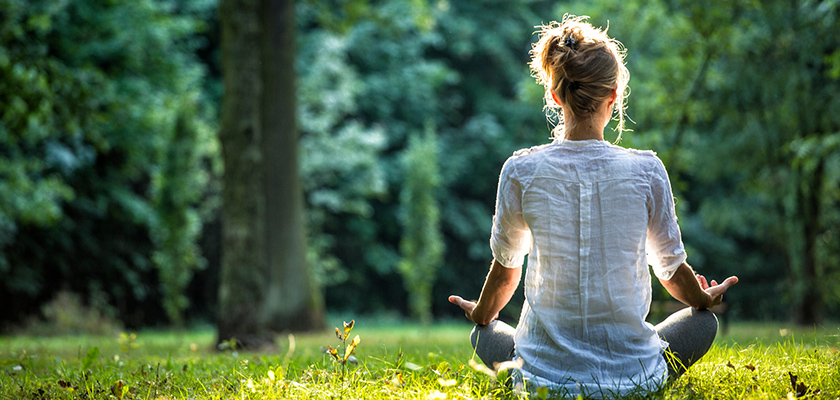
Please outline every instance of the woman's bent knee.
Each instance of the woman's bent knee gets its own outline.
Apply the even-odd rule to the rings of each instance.
[[[696,324],[698,329],[702,329],[705,334],[711,336],[713,339],[716,335],[717,331],[719,327],[719,322],[715,314],[711,311],[706,309],[704,310],[695,310],[692,308],[695,312],[695,316],[698,320]]]
[[[504,323],[498,320],[495,320],[490,323],[486,325],[478,325],[474,326],[471,332],[470,336],[470,340],[471,344],[474,349],[477,347],[478,342],[482,336],[486,338],[492,336],[496,336],[500,331],[502,332],[506,331],[506,327]]]
[[[513,357],[515,346],[514,336],[516,330],[503,322],[496,320],[485,326],[475,326],[472,331],[470,337],[471,344],[479,358],[487,365],[492,368],[495,362],[509,361]]]
[[[690,324],[692,330],[697,330],[698,334],[701,332],[707,334],[716,335],[719,325],[718,319],[714,313],[708,309],[698,310],[692,307],[688,307],[673,314],[667,318],[663,327],[670,325],[677,325]]]

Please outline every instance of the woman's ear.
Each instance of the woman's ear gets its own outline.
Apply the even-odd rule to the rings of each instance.
[[[617,98],[617,87],[613,89],[612,92],[610,96],[610,100],[609,105],[612,106],[615,102]]]
[[[562,106],[561,102],[560,102],[559,98],[553,90],[550,90],[551,95],[553,99],[558,106]]]

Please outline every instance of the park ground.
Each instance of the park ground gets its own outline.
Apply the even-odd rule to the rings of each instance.
[[[332,330],[314,334],[278,335],[274,350],[258,352],[237,351],[233,342],[220,351],[215,344],[215,331],[210,327],[180,330],[120,332],[110,335],[32,336],[26,335],[0,336],[0,399],[140,399],[163,400],[200,399],[454,399],[515,398],[514,394],[503,380],[475,362],[467,337],[470,327],[467,323],[454,321],[425,326],[390,320],[359,318],[343,344]],[[709,354],[677,381],[659,392],[639,397],[661,399],[783,399],[840,398],[840,323],[805,328],[783,323],[733,323],[719,335]],[[360,339],[354,353],[357,363],[342,363],[321,350],[331,345],[342,359],[346,348],[357,335]],[[343,332],[344,326],[340,316],[329,320]],[[535,391],[530,398],[545,397],[544,391]]]

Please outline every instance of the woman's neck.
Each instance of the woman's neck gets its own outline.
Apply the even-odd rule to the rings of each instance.
[[[567,120],[564,125],[564,136],[566,140],[604,140],[603,133],[604,125],[597,123],[591,119],[589,120],[582,121],[578,124],[571,120]]]
[[[569,113],[564,111],[565,118],[564,121],[564,136],[566,140],[604,140],[603,134],[610,117],[611,105],[613,104],[609,101],[604,101],[597,111],[589,115],[588,118],[582,118],[579,120]]]

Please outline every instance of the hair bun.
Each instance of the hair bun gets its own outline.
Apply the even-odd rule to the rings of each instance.
[[[578,50],[581,44],[585,39],[585,37],[581,31],[580,27],[576,26],[565,26],[561,34],[563,38],[563,46],[571,50]]]
[[[624,53],[621,44],[608,36],[605,30],[594,27],[585,20],[589,17],[566,15],[561,22],[552,22],[547,25],[538,26],[539,40],[532,46],[530,67],[534,76],[546,89],[546,108],[560,109],[558,102],[563,104],[563,112],[570,113],[577,120],[585,119],[599,108],[601,104],[615,92],[617,93],[613,109],[619,122],[617,128],[620,132],[624,125],[624,98],[626,94],[629,75],[624,64]],[[562,111],[559,116],[563,121]]]

